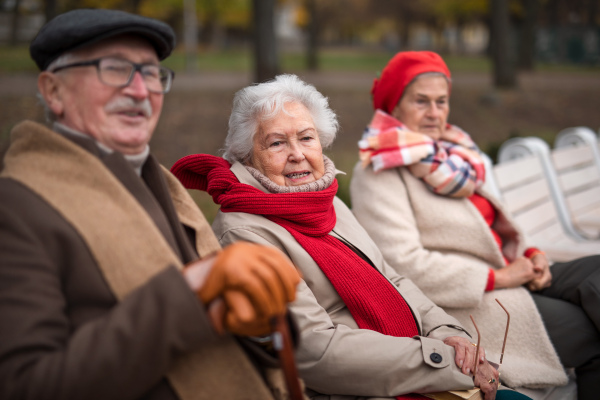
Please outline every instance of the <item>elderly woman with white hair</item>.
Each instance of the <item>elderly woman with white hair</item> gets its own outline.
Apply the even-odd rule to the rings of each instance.
[[[338,122],[325,97],[314,88],[292,75],[281,75],[272,81],[248,87],[236,93],[223,158],[198,154],[184,157],[173,166],[172,171],[186,187],[207,191],[221,207],[212,226],[222,245],[237,241],[248,241],[277,247],[289,257],[303,276],[295,302],[289,307],[301,331],[297,355],[298,367],[310,397],[319,399],[392,398],[422,398],[419,393],[481,387],[486,399],[495,399],[499,372],[487,362],[482,351],[476,364],[477,353],[469,334],[457,321],[431,302],[410,280],[396,274],[385,262],[381,253],[341,200],[336,197],[337,186],[335,165],[321,151],[332,144],[338,128]]]

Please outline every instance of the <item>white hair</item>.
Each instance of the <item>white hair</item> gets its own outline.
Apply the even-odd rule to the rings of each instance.
[[[76,56],[72,53],[67,52],[61,55],[50,63],[46,69],[46,71],[51,71],[55,68],[65,65],[75,60]],[[42,106],[43,106],[45,119],[50,124],[54,122],[58,119],[58,116],[54,114],[50,108],[42,95],[38,91],[37,97]]]
[[[282,111],[286,112],[284,107],[286,103],[296,102],[305,106],[310,113],[316,128],[322,147],[327,149],[333,142],[339,127],[335,113],[329,108],[328,99],[319,92],[311,85],[304,82],[295,75],[283,74],[270,81],[246,87],[235,94],[232,111],[229,121],[229,127],[224,149],[223,158],[232,163],[238,161],[245,164],[252,156],[253,140],[261,122],[273,118]]]
[[[56,68],[59,67],[63,66],[73,61],[77,58],[73,52],[67,52],[62,54],[50,63],[46,69],[47,71],[51,71]]]

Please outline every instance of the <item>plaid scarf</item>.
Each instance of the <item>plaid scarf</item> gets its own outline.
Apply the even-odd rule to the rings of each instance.
[[[377,110],[359,142],[359,155],[364,167],[372,163],[375,171],[397,167],[406,166],[413,175],[422,180],[435,193],[452,197],[469,197],[482,185],[485,179],[485,168],[477,147],[468,134],[454,125],[448,125],[442,135],[440,140],[436,141],[425,135],[408,130],[404,124],[381,110]]]
[[[171,171],[182,183],[186,188],[207,191],[216,203],[221,205],[221,212],[240,212],[261,215],[283,227],[290,233],[315,261],[330,281],[348,308],[360,328],[373,330],[387,335],[399,337],[411,337],[419,334],[415,319],[410,308],[398,290],[377,270],[370,265],[346,245],[329,234],[336,224],[336,217],[333,201],[338,188],[337,179],[327,188],[321,191],[292,193],[265,193],[249,185],[241,183],[230,169],[230,164],[224,159],[210,155],[197,154],[184,157],[174,164]],[[414,395],[398,396],[397,399],[420,399]]]

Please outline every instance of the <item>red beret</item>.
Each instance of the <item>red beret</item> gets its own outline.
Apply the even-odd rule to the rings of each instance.
[[[383,70],[379,79],[375,79],[371,91],[374,109],[381,109],[390,115],[400,100],[407,85],[412,82],[414,78],[423,73],[430,72],[440,72],[450,79],[451,75],[449,70],[442,58],[436,53],[429,51],[407,51],[398,53],[391,59]]]

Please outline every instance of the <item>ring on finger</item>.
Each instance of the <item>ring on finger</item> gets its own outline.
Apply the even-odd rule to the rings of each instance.
[[[493,378],[489,380],[489,381],[487,382],[491,384],[496,382],[495,378]]]

